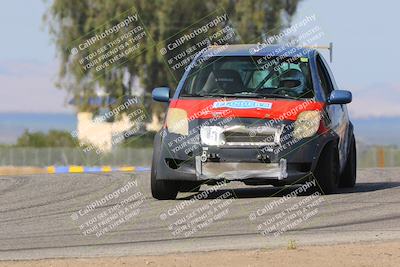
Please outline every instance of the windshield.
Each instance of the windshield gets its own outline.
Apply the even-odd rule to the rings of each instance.
[[[239,56],[233,56],[231,57],[213,57],[198,63],[196,67],[191,70],[182,90],[180,96],[206,96],[213,97],[211,96],[266,97],[291,98],[311,98],[314,96],[310,74],[308,58],[275,58]]]

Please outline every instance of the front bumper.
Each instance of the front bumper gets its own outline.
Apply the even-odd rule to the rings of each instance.
[[[225,149],[211,148],[212,153],[219,155],[220,161],[209,161],[201,162],[201,154],[197,155],[198,156],[174,158],[168,150],[162,150],[161,157],[157,166],[158,179],[169,180],[196,181],[222,180],[237,181],[241,181],[247,184],[265,184],[282,185],[300,182],[314,170],[321,151],[324,145],[332,136],[328,134],[305,140],[290,151],[284,150],[278,153],[272,151],[263,153],[267,162],[262,162],[258,159],[261,151],[259,148],[239,148]]]
[[[157,165],[157,179],[166,180],[203,181],[218,180],[241,181],[247,184],[275,184],[279,185],[290,184],[303,181],[315,168],[320,154],[325,144],[338,136],[331,132],[327,132],[322,134],[317,134],[312,137],[306,138],[292,144],[290,140],[282,141],[279,146],[273,148],[269,147],[258,147],[253,145],[245,146],[205,146],[200,144],[196,144],[196,139],[187,146],[184,141],[177,142],[178,149],[174,150],[174,148],[170,146],[177,137],[169,133],[164,136],[160,150],[160,158]]]

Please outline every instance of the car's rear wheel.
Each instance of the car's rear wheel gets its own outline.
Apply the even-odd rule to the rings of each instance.
[[[151,171],[151,192],[153,197],[159,200],[164,200],[175,199],[177,195],[178,191],[178,185],[176,181],[170,180],[161,180],[157,179],[157,164],[159,164],[160,144],[160,140],[156,136],[154,141],[153,152]]]
[[[341,176],[340,179],[339,187],[350,188],[355,186],[356,182],[356,167],[357,169],[356,162],[356,149],[355,138],[353,134],[350,141],[350,148],[345,167]]]
[[[337,147],[336,142],[331,142],[326,145],[320,156],[314,175],[317,181],[318,185],[318,189],[324,194],[330,194],[336,192],[338,187],[338,176],[339,162],[338,151]]]

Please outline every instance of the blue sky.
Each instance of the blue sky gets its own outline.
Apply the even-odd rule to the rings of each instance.
[[[325,35],[320,41],[321,44],[334,43],[334,61],[331,66],[340,87],[352,91],[354,95],[354,101],[349,107],[353,116],[360,117],[383,116],[400,116],[400,109],[397,104],[400,99],[400,77],[398,67],[400,57],[397,48],[400,38],[398,34],[400,2],[391,0],[371,1],[348,1],[340,0],[336,1],[304,0],[300,6],[294,22],[299,21],[307,15],[316,14],[317,20]],[[32,1],[14,0],[3,3],[0,13],[0,28],[2,36],[6,36],[0,44],[0,112],[74,112],[65,103],[66,93],[55,88],[54,83],[56,79],[58,64],[55,50],[42,18],[48,4],[40,0]]]
[[[317,22],[325,32],[325,36],[321,39],[321,43],[329,43],[331,40],[334,44],[334,60],[332,66],[338,83],[350,86],[367,86],[377,82],[399,83],[400,79],[397,66],[400,58],[397,45],[400,41],[398,34],[398,29],[400,22],[398,11],[400,8],[400,2],[393,0],[369,1],[356,0],[352,1],[345,1],[341,0],[333,1],[304,0],[301,4],[295,19],[296,21],[307,15],[317,14]]]
[[[30,1],[14,0],[4,2],[0,11],[0,31],[7,41],[0,42],[0,112],[72,112],[72,108],[68,108],[65,104],[65,99],[66,93],[55,88],[54,84],[56,77],[58,64],[57,63],[55,48],[51,41],[45,25],[42,21],[42,17],[48,4],[40,0]]]
[[[15,0],[4,2],[0,11],[0,25],[3,36],[9,36],[7,43],[0,42],[0,57],[1,61],[27,61],[46,64],[54,60],[55,53],[54,46],[51,42],[48,34],[42,22],[42,16],[46,10],[46,6],[50,3],[46,3],[41,0],[26,1],[22,0]]]
[[[330,65],[339,87],[353,92],[353,102],[348,106],[352,116],[360,118],[386,116],[400,116],[399,102],[400,98],[400,74],[399,67],[400,54],[397,47],[400,42],[399,30],[400,18],[398,11],[400,7],[400,2],[393,0],[369,1],[356,0],[350,1],[339,0],[333,1],[304,0],[300,5],[297,13],[294,22],[301,20],[304,16],[316,14],[317,22],[325,34],[321,40],[321,44],[334,43],[333,61]]]

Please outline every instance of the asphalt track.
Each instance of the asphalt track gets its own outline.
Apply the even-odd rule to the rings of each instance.
[[[265,186],[259,187],[246,186],[239,183],[232,183],[211,192],[205,198],[197,200],[194,193],[181,193],[176,201],[157,201],[151,198],[148,173],[72,174],[57,174],[14,176],[0,176],[0,260],[69,257],[115,256],[149,254],[160,254],[181,251],[204,251],[220,249],[250,249],[255,248],[286,247],[289,240],[295,240],[297,246],[348,242],[400,240],[400,168],[389,169],[362,169],[358,171],[358,184],[354,189],[342,190],[339,194],[313,197],[311,189],[294,198],[284,197],[299,187],[292,187],[284,189]],[[279,225],[276,229],[263,236],[260,232],[266,226]],[[188,223],[195,231],[176,231]],[[297,213],[297,222],[295,216],[285,221],[292,226],[283,228],[283,220]],[[112,223],[125,216],[126,219],[118,224]],[[86,208],[90,203],[97,203],[95,208]],[[108,226],[109,231],[101,233]],[[96,224],[100,226],[96,229],[92,227]],[[108,195],[114,192],[113,199]],[[280,229],[280,234],[274,236]]]

